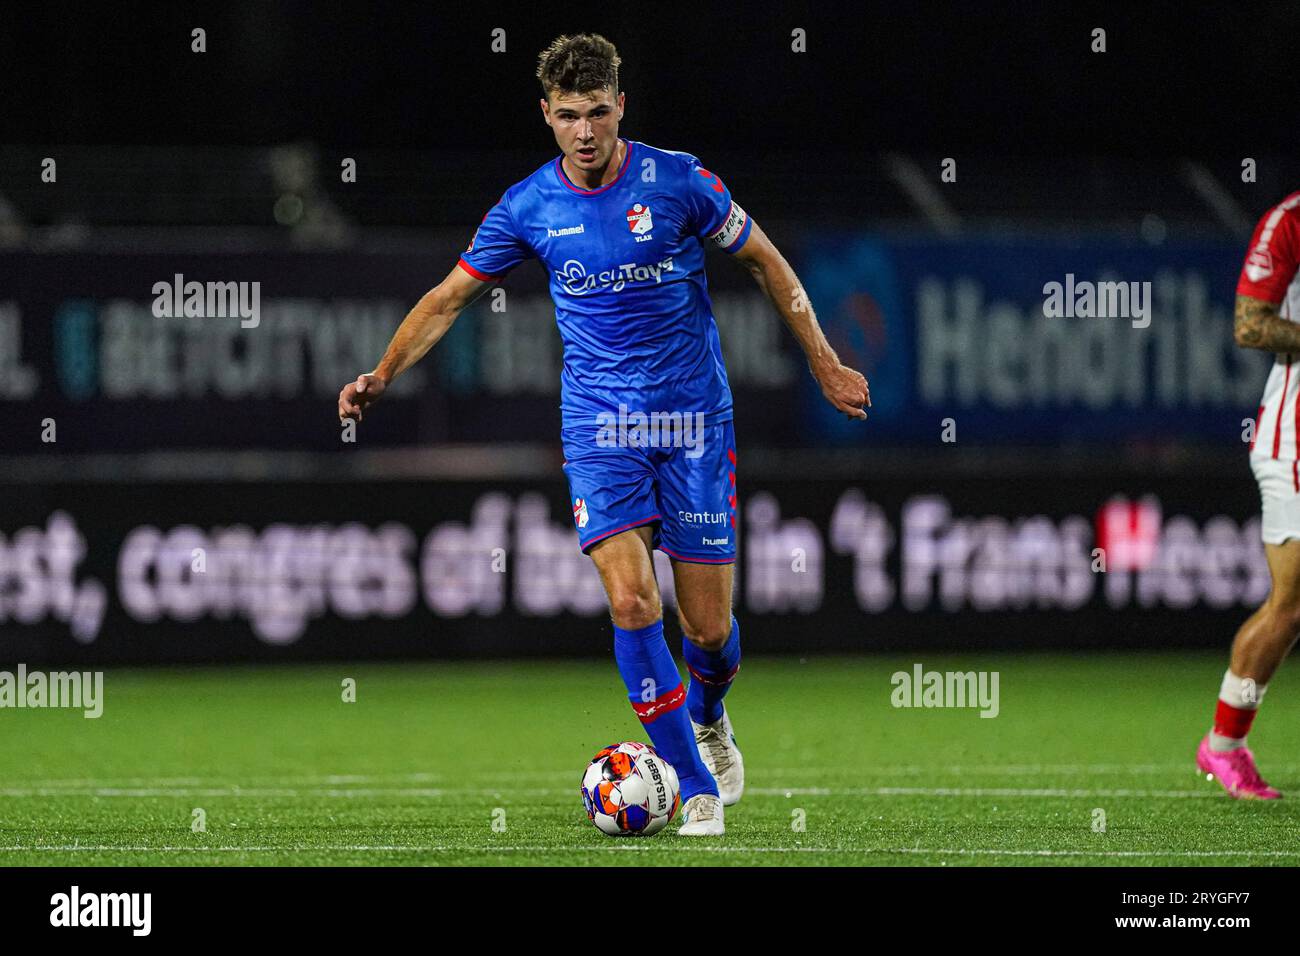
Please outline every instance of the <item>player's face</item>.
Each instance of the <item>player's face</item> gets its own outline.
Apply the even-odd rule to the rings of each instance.
[[[552,128],[558,145],[568,162],[579,170],[594,172],[602,170],[609,164],[617,146],[619,121],[622,119],[625,95],[608,88],[588,93],[563,94],[555,92],[541,102],[545,120]]]

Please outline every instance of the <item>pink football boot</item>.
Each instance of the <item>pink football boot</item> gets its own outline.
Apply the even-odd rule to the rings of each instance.
[[[1199,769],[1217,779],[1231,797],[1238,799],[1254,799],[1269,800],[1282,798],[1282,794],[1268,785],[1260,776],[1251,751],[1245,746],[1224,752],[1214,752],[1209,745],[1209,734],[1199,744],[1196,760]]]

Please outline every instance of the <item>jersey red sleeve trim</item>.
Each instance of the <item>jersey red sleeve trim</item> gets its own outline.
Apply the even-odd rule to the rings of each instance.
[[[460,257],[457,264],[465,271],[474,278],[485,282],[494,281],[501,276],[485,273],[471,265],[462,257]]]
[[[1300,266],[1300,192],[1269,210],[1257,225],[1238,280],[1237,294],[1277,303],[1282,301]]]

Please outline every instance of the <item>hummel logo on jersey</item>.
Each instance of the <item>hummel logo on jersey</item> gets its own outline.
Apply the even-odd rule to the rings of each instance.
[[[636,203],[626,212],[626,220],[631,233],[637,237],[637,242],[645,241],[650,238],[649,234],[653,227],[651,212],[648,205]]]
[[[555,237],[560,237],[576,235],[581,235],[585,233],[585,224],[578,224],[580,225],[556,229],[548,227],[547,232],[548,238]]]
[[[718,193],[722,193],[724,188],[719,177],[706,169],[700,168],[696,170],[698,174],[708,179],[713,190]]]

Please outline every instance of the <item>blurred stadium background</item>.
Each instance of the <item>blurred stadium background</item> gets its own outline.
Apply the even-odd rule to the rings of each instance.
[[[1,194],[0,388],[5,394],[0,610],[6,658],[67,663],[603,653],[604,602],[593,568],[575,547],[557,438],[560,347],[542,268],[529,263],[473,308],[345,443],[333,407],[340,385],[373,366],[406,310],[451,264],[499,190],[550,153],[543,128],[521,149],[476,152],[356,150],[357,183],[340,182],[341,152],[309,144],[213,149],[96,146],[57,151],[58,185],[40,182],[42,147],[4,147],[0,166],[32,173],[8,179]],[[746,274],[718,255],[709,276],[737,408],[742,526],[737,600],[750,652],[965,647],[1225,645],[1235,623],[1268,589],[1244,440],[1268,363],[1232,345],[1231,301],[1245,242],[1257,213],[1299,179],[1297,162],[1259,155],[1262,183],[1195,161],[1076,160],[1047,167],[960,161],[958,184],[935,186],[940,155],[842,155],[853,186],[808,180],[794,155],[719,150],[706,156],[790,258],[834,344],[872,383],[874,406],[867,425],[843,423],[823,401],[789,333]],[[1152,282],[1150,326],[1119,319],[1044,317],[1042,286],[1066,278]],[[260,320],[155,317],[152,286],[183,280],[260,282]]]
[[[207,20],[174,13],[150,30],[126,34],[100,13],[32,24],[34,46],[57,37],[66,56],[31,96],[9,96],[14,122],[0,155],[0,383],[7,415],[0,441],[0,622],[8,661],[130,663],[350,658],[604,656],[610,637],[594,569],[575,547],[558,450],[559,342],[541,268],[529,263],[466,314],[432,355],[399,382],[350,443],[342,441],[333,406],[340,385],[373,366],[408,307],[443,276],[499,192],[553,155],[549,133],[534,114],[533,55],[560,27],[540,17],[502,19],[506,52],[492,52],[497,20],[449,23],[411,13],[362,27],[240,3]],[[1117,52],[1094,55],[1059,22],[1055,34],[1018,35],[1011,12],[993,13],[962,43],[895,20],[810,20],[811,53],[788,51],[800,14],[765,14],[717,66],[732,73],[762,57],[789,56],[762,103],[694,85],[667,63],[707,52],[711,38],[613,16],[605,28],[624,47],[625,135],[701,154],[792,260],[837,350],[870,377],[875,405],[867,425],[840,422],[816,391],[792,339],[744,272],[715,255],[709,278],[736,400],[742,520],[737,599],[749,653],[1223,644],[1267,586],[1244,442],[1267,362],[1231,345],[1231,300],[1245,240],[1260,212],[1300,182],[1294,152],[1209,138],[1208,123],[1241,112],[1229,93],[1198,100],[1205,122],[1186,130],[1166,94],[1149,84],[1136,108],[1124,95],[1133,76],[1215,38],[1214,21],[1157,44],[1153,16],[1112,22]],[[1152,321],[1045,318],[1043,285],[1069,277],[1152,283]],[[153,284],[183,281],[260,282],[260,321],[152,315]],[[985,41],[1015,53],[981,72],[988,89],[941,88],[917,58],[960,72],[982,62]],[[855,57],[884,54],[869,79],[845,74]],[[1253,61],[1241,45],[1224,57],[1249,82]],[[208,53],[192,53],[190,26],[207,23]],[[1036,63],[1064,86],[1023,81]],[[956,183],[939,179],[945,157],[956,159]],[[32,53],[9,35],[12,56]]]

